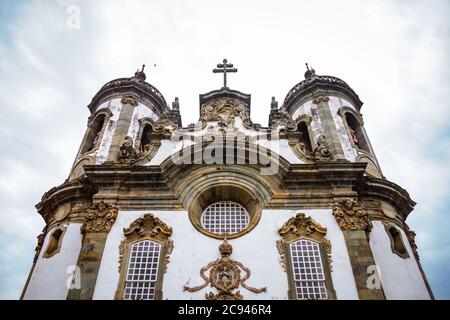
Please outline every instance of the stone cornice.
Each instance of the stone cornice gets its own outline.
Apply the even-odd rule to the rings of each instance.
[[[84,177],[71,181],[66,181],[62,184],[56,187],[51,188],[49,191],[44,194],[40,202],[35,206],[38,212],[43,218],[46,223],[48,223],[52,217],[55,210],[58,206],[63,204],[69,201],[77,199],[84,198],[90,199],[97,191],[96,187],[87,179]]]
[[[396,184],[390,181],[373,177],[365,176],[354,185],[354,190],[358,192],[360,199],[371,198],[381,199],[389,202],[397,209],[403,221],[405,220],[416,204],[411,198],[407,191]]]

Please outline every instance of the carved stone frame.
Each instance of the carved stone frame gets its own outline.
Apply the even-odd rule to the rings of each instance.
[[[115,295],[115,300],[122,300],[123,298],[131,251],[132,246],[137,243],[147,240],[155,242],[161,246],[158,267],[157,277],[154,300],[161,300],[163,296],[162,288],[163,282],[163,276],[167,269],[170,255],[173,249],[173,242],[168,239],[172,233],[172,229],[166,225],[162,221],[150,214],[146,214],[141,218],[139,218],[132,223],[129,228],[124,229],[125,238],[121,243],[119,249],[119,272],[120,274],[118,286]],[[132,228],[135,223],[146,219],[148,220],[152,220],[151,230],[146,230],[149,232],[133,232]]]
[[[288,281],[288,298],[292,300],[297,300],[296,290],[290,245],[295,242],[303,239],[317,243],[319,247],[327,292],[327,300],[336,300],[336,294],[333,285],[331,274],[332,269],[331,248],[331,244],[329,240],[325,238],[327,229],[321,226],[310,217],[306,217],[304,213],[299,213],[295,216],[288,220],[278,232],[282,239],[277,241],[277,248],[280,255],[280,262],[287,275]]]
[[[315,147],[315,142],[313,136],[313,132],[311,127],[311,123],[312,119],[310,116],[304,114],[297,117],[295,121],[295,129],[287,131],[288,142],[296,156],[301,159],[314,160],[313,151]],[[300,147],[299,134],[297,131],[298,125],[303,122],[306,126],[308,131],[310,145],[312,150],[310,155],[302,151]]]
[[[164,137],[159,133],[153,132],[156,125],[155,120],[146,116],[145,118],[139,119],[139,129],[136,138],[134,146],[135,150],[138,150],[141,158],[137,161],[144,160],[149,161],[155,156],[161,144],[161,139]],[[150,141],[150,148],[148,152],[142,154],[141,147],[141,140],[144,129],[146,125],[150,125],[152,128],[152,135]]]
[[[398,228],[392,224],[385,222],[383,222],[385,229],[390,241],[390,244],[392,252],[397,255],[401,258],[405,259],[410,258],[410,256],[408,252],[407,247],[405,244],[401,230],[398,230]],[[392,236],[391,232],[389,231],[391,228],[395,228],[398,233],[399,233],[401,244],[404,248],[406,252],[399,252],[395,246],[395,240]]]
[[[46,248],[42,256],[44,258],[50,258],[60,252],[64,236],[67,229],[67,226],[57,226],[57,227],[53,229],[51,233],[49,233],[47,241]],[[53,252],[49,253],[47,253],[47,252],[49,248],[52,237],[57,230],[61,230],[61,233],[58,240],[57,247]]]
[[[99,149],[100,146],[103,139],[104,134],[110,118],[112,115],[112,111],[108,108],[104,108],[97,110],[90,118],[88,123],[88,127],[84,136],[81,144],[78,158],[84,157],[83,156],[94,152]],[[82,152],[84,145],[85,145],[88,134],[91,129],[91,127],[95,121],[100,115],[104,115],[105,116],[104,121],[102,127],[99,132],[100,132],[100,134],[96,143],[94,147],[86,152]]]

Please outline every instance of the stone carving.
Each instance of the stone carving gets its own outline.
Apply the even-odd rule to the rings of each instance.
[[[284,239],[277,241],[277,248],[280,255],[281,261],[280,261],[284,271],[286,272],[286,248],[289,243],[302,239],[308,239],[324,245],[330,269],[331,270],[331,242],[325,238],[327,231],[328,230],[320,225],[310,217],[306,217],[304,213],[297,213],[295,217],[290,218],[278,231],[279,235]]]
[[[278,108],[278,103],[275,98],[276,97],[272,96],[271,103],[271,110],[277,110]]]
[[[235,117],[239,117],[242,119],[243,123],[246,128],[251,128],[252,125],[247,107],[242,103],[233,99],[222,99],[209,103],[204,104],[201,106],[200,117],[203,128],[208,121],[217,121],[221,127],[229,128],[234,127]]]
[[[44,228],[44,230],[37,238],[37,244],[35,248],[35,255],[33,261],[33,263],[36,263],[38,259],[40,253],[44,242],[45,236],[45,229],[47,228]]]
[[[115,221],[118,213],[118,207],[111,205],[101,201],[101,202],[88,209],[88,211],[80,231],[84,234],[87,233],[108,233]]]
[[[156,121],[154,126],[153,129],[155,133],[161,133],[168,134],[170,138],[170,133],[174,130],[178,129],[179,125],[178,125],[180,117],[179,109],[174,109],[165,113]]]
[[[348,198],[340,202],[336,202],[333,208],[333,213],[341,230],[366,230],[370,231],[372,228],[372,224],[364,207],[362,204],[356,203],[358,201]]]
[[[406,227],[406,234],[411,248],[416,259],[418,262],[420,259],[420,257],[418,253],[418,249],[416,244],[415,241],[416,233],[412,230],[410,230],[408,226],[405,223]]]
[[[179,102],[179,98],[177,97],[175,97],[174,101],[172,103],[172,109],[175,110],[179,110],[180,106]]]
[[[317,137],[316,146],[313,152],[313,156],[315,160],[323,160],[331,158],[332,154],[327,142],[325,135],[321,135]]]
[[[273,113],[272,118],[272,128],[275,128],[279,126],[285,126],[287,130],[295,130],[296,128],[296,123],[292,118],[285,106],[283,106],[275,112]]]
[[[131,96],[123,96],[121,100],[121,103],[124,104],[128,104],[134,106],[138,106],[138,100]]]
[[[120,272],[125,251],[126,245],[130,243],[145,239],[152,240],[165,245],[164,272],[166,271],[170,255],[173,249],[173,241],[168,239],[172,234],[172,228],[166,225],[163,221],[151,214],[147,213],[142,217],[136,220],[127,228],[123,230],[126,239],[122,241],[119,247],[119,272]]]
[[[136,150],[133,146],[133,141],[131,137],[127,136],[126,138],[125,136],[125,140],[120,148],[120,149],[117,156],[117,162],[122,163],[130,163],[135,162],[138,158],[138,154]]]
[[[313,103],[316,104],[318,104],[322,102],[328,102],[329,100],[330,99],[326,96],[321,95],[319,96],[318,96],[313,99]]]
[[[184,286],[184,291],[195,292],[200,290],[208,286],[208,284],[218,290],[217,295],[212,292],[205,294],[206,300],[242,300],[243,298],[239,291],[232,292],[241,286],[250,291],[256,293],[266,292],[266,287],[260,288],[256,288],[246,285],[245,281],[249,278],[251,273],[250,270],[241,263],[230,258],[233,248],[231,244],[227,241],[226,236],[223,242],[219,247],[219,251],[222,257],[214,261],[209,263],[200,270],[200,276],[204,279],[204,284],[194,287]],[[204,275],[207,270],[210,270],[208,276]],[[245,275],[241,277],[241,270],[244,271]]]

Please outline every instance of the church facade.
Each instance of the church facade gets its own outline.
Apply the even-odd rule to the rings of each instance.
[[[32,268],[22,294],[21,299],[211,299],[434,299],[421,266],[413,232],[405,222],[415,205],[406,190],[384,177],[365,129],[361,109],[363,103],[351,87],[338,77],[317,75],[308,65],[305,78],[290,90],[281,105],[272,97],[267,127],[251,121],[251,95],[227,87],[227,73],[238,71],[225,60],[212,71],[224,75],[223,88],[200,95],[199,121],[183,127],[178,98],[169,106],[160,92],[147,82],[143,67],[132,77],[112,80],[102,87],[88,106],[91,113],[86,131],[69,176],[64,183],[47,191],[35,208],[47,223],[38,241]]]

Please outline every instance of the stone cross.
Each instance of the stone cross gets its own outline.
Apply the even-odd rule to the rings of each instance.
[[[224,84],[223,88],[227,88],[227,72],[229,72],[234,73],[238,71],[236,68],[233,68],[233,64],[227,63],[227,59],[224,59],[222,64],[217,64],[217,68],[215,68],[213,69],[213,73],[223,73],[224,75]]]

